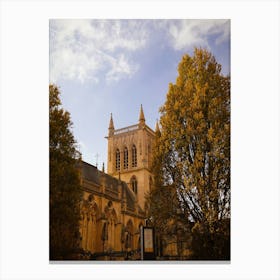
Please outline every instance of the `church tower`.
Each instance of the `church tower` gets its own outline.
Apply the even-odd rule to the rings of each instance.
[[[107,172],[111,176],[118,178],[127,183],[129,187],[133,192],[142,210],[145,210],[145,194],[149,192],[153,183],[153,176],[151,172],[152,154],[153,145],[155,137],[155,133],[151,128],[146,125],[143,108],[141,103],[138,123],[130,126],[118,129],[114,128],[113,118],[111,113],[108,131],[108,136],[106,137],[108,140]]]

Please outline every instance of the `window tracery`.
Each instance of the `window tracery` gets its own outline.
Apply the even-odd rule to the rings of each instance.
[[[124,149],[124,169],[128,169],[128,150],[126,146]]]
[[[81,235],[81,243],[82,247],[84,250],[93,252],[96,246],[96,224],[98,212],[98,207],[96,203],[92,194],[90,194],[87,199],[83,199],[80,206],[81,212],[81,227],[80,231]]]
[[[137,150],[135,145],[133,145],[132,150],[132,167],[137,167]]]
[[[120,152],[118,148],[116,151],[116,164],[115,162],[116,166],[116,171],[119,171],[120,169]]]

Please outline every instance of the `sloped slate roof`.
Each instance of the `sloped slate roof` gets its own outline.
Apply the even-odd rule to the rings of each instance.
[[[110,188],[117,192],[119,188],[119,184],[121,187],[121,198],[126,197],[127,205],[130,209],[134,209],[135,205],[135,201],[136,199],[134,194],[129,188],[125,182],[121,181],[121,182],[116,178],[109,175],[99,170],[94,166],[90,164],[83,161],[81,163],[81,170],[83,178],[97,185],[101,184],[100,180],[101,178],[106,181],[105,182],[105,186],[106,188]]]
[[[129,189],[126,183],[122,184],[123,186],[123,192],[125,192],[126,199],[127,203],[127,205],[130,209],[134,209],[135,201],[135,196],[133,192]]]
[[[103,172],[99,171],[103,179],[105,179],[105,186],[108,187],[112,188],[114,191],[118,191],[118,187],[119,183],[118,179],[115,178]]]
[[[81,163],[81,169],[83,178],[94,183],[98,185],[100,185],[99,174],[99,173],[98,169],[94,166],[90,164],[83,161]]]
[[[101,181],[100,179],[103,178],[101,179],[105,180],[105,186],[107,187],[111,187],[114,189],[112,190],[118,191],[118,183],[119,185],[118,179],[107,174],[97,169],[97,167],[83,161],[81,163],[81,169],[83,178],[90,181],[95,184],[100,185]]]

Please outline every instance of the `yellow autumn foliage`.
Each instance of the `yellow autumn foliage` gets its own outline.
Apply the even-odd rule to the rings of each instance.
[[[193,57],[187,54],[183,56],[178,68],[178,76],[174,84],[170,83],[165,103],[160,109],[161,116],[160,120],[161,134],[157,136],[157,142],[154,154],[155,177],[158,178],[158,188],[165,186],[171,186],[177,190],[177,199],[175,204],[183,209],[187,219],[197,222],[206,220],[210,223],[230,217],[230,77],[221,74],[221,65],[217,63],[214,56],[206,50],[196,48]],[[156,212],[151,214],[155,216]]]

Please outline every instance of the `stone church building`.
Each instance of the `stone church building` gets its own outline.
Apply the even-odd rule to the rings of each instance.
[[[155,137],[155,133],[151,128],[146,125],[143,109],[141,105],[138,123],[127,127],[115,129],[112,114],[110,119],[107,140],[108,140],[107,173],[99,170],[94,166],[83,161],[79,167],[83,190],[83,199],[81,202],[81,211],[82,219],[80,225],[80,231],[81,235],[80,246],[88,255],[92,259],[124,259],[128,258],[135,259],[140,259],[140,229],[141,225],[145,225],[145,221],[147,210],[147,206],[145,200],[145,195],[151,190],[153,183],[153,174],[151,173],[152,153],[153,145]]]

